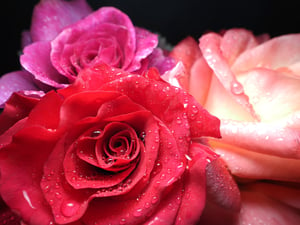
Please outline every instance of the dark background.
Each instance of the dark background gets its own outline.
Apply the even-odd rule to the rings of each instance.
[[[283,34],[300,32],[300,12],[297,1],[291,0],[280,1],[270,0],[254,0],[250,1],[234,0],[166,0],[153,0],[149,1],[141,0],[88,0],[91,6],[95,9],[105,5],[109,5],[117,7],[129,15],[135,25],[143,27],[159,33],[166,37],[171,44],[175,44],[188,35],[198,38],[202,34],[207,31],[216,31],[236,27],[243,27],[252,30],[255,34],[268,33],[272,36],[277,36]],[[15,70],[19,69],[18,52],[20,49],[20,35],[22,30],[30,28],[31,15],[33,7],[39,0],[11,0],[9,1],[2,1],[0,6],[1,54],[0,75]]]

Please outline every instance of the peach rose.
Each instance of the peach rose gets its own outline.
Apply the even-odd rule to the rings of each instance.
[[[238,221],[252,223],[263,221],[269,224],[299,224],[300,199],[299,195],[300,177],[300,49],[300,34],[292,34],[271,38],[267,35],[255,36],[249,31],[244,29],[231,29],[219,34],[210,32],[202,36],[198,43],[190,37],[183,40],[173,49],[171,56],[178,60],[177,70],[173,70],[164,76],[164,79],[187,90],[211,113],[221,119],[221,140],[210,139],[210,143],[227,164],[229,170],[240,184],[241,195],[244,203]],[[272,190],[271,194],[268,190]]]

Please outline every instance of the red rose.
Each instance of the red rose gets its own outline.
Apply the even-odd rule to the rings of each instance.
[[[25,223],[32,224],[120,224],[194,224],[198,221],[203,209],[205,200],[205,169],[207,164],[218,157],[205,145],[196,143],[195,139],[204,136],[219,137],[219,120],[208,113],[187,93],[161,80],[156,70],[149,70],[144,76],[131,74],[105,65],[100,65],[82,71],[75,82],[67,88],[49,92],[40,101],[15,93],[7,104],[4,111],[0,116],[1,127],[0,146],[0,170],[1,174],[0,193],[7,205],[21,216]],[[227,176],[226,172],[219,178]],[[219,187],[225,186],[222,182]],[[229,189],[235,188],[234,184]]]

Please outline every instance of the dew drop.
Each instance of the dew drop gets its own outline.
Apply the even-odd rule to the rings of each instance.
[[[45,193],[49,192],[50,188],[50,186],[48,185],[44,187],[43,188],[43,189]]]
[[[158,198],[155,196],[153,196],[151,202],[152,204],[156,204],[158,202]]]
[[[176,122],[176,123],[180,125],[182,122],[180,117],[177,117]]]
[[[166,178],[166,174],[162,173],[164,174],[161,174],[160,179],[163,180]]]
[[[150,208],[150,203],[148,202],[146,202],[144,207],[147,209]]]
[[[195,114],[197,114],[199,110],[198,109],[194,104],[192,107],[192,112]]]
[[[49,202],[50,205],[53,205],[54,204],[54,200],[52,199],[50,199]]]
[[[96,130],[91,133],[91,137],[99,137],[97,136],[101,135],[102,132],[100,130]]]
[[[126,219],[124,218],[123,217],[120,221],[120,225],[125,225],[126,223]]]
[[[58,192],[56,192],[55,195],[57,199],[61,199],[62,197],[60,193]]]
[[[142,209],[140,208],[141,209],[137,209],[133,214],[135,217],[139,217],[142,216]]]
[[[243,87],[239,82],[233,82],[231,85],[231,89],[232,93],[238,95],[243,93],[244,92]]]
[[[193,159],[189,156],[190,155],[185,154],[186,159],[190,161]]]
[[[143,131],[139,136],[139,138],[142,139],[140,140],[144,142],[146,137],[146,132]]]
[[[69,217],[74,216],[77,212],[79,208],[79,204],[75,202],[71,201],[66,201],[62,203],[61,207],[61,211],[64,216]]]

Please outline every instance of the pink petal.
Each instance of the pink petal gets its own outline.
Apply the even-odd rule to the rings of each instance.
[[[290,35],[285,35],[274,38],[260,45],[255,48],[246,51],[238,57],[233,65],[233,70],[238,72],[246,71],[253,68],[258,67],[263,67],[276,70],[281,68],[288,67],[300,61],[300,48],[299,44],[300,38],[300,34],[288,34]],[[299,72],[298,70],[294,72]]]
[[[289,128],[278,122],[277,123],[249,122],[245,122],[231,121],[223,120],[221,124],[221,130],[222,138],[223,142],[239,147],[264,154],[267,154],[282,157],[300,159],[300,134],[298,130]]]
[[[136,39],[135,29],[129,17],[118,9],[111,7],[103,7],[81,20],[65,29],[51,42],[51,60],[55,68],[62,74],[69,77],[70,76],[68,70],[70,70],[68,63],[70,59],[63,55],[63,50],[65,46],[71,45],[76,41],[81,42],[80,38],[84,37],[88,38],[86,36],[87,31],[92,32],[96,35],[99,31],[101,36],[105,36],[111,38],[110,35],[117,39],[122,49],[122,52],[124,56],[123,61],[121,65],[123,69],[127,69],[131,64],[133,59],[134,59],[137,42]],[[140,53],[138,57],[143,57],[143,52]],[[141,40],[142,47],[144,47],[143,42]],[[147,43],[148,38],[144,39]],[[94,49],[97,51],[99,49]],[[148,51],[146,48],[146,52]]]
[[[92,10],[85,0],[62,1],[58,0],[43,0],[34,8],[31,27],[31,35],[33,42],[44,41],[50,41],[54,39],[65,27],[81,19],[86,16],[92,12]]]
[[[189,93],[196,98],[196,99],[200,104],[204,106],[207,99],[210,88],[213,73],[209,66],[207,64],[203,57],[199,57],[201,58],[197,59],[191,68],[190,72],[189,85]]]
[[[233,99],[234,99],[250,113],[254,118],[259,119],[256,114],[252,106],[249,102],[248,96],[244,92],[243,86],[238,82],[236,76],[232,71],[225,57],[224,56],[220,47],[222,39],[220,35],[213,33],[209,33],[202,36],[199,40],[200,44],[199,45],[203,55],[208,65],[209,65],[228,93],[230,93]]]
[[[15,92],[23,90],[38,90],[33,81],[32,77],[28,72],[24,71],[17,71],[6,74],[0,78],[0,91],[1,89],[0,96],[0,107],[4,107],[4,103],[6,102],[13,92]]]
[[[51,47],[49,42],[37,42],[25,47],[25,48],[20,58],[21,65],[28,71],[34,75],[35,79],[43,83],[56,88],[60,88],[65,87],[65,84],[68,83],[65,77],[59,74],[52,65],[50,59],[50,49]]]
[[[181,61],[179,61],[173,68],[165,72],[161,77],[164,80],[174,86],[180,88],[185,89],[183,88],[188,87],[188,82],[189,77],[188,76],[188,72]]]
[[[220,48],[229,65],[232,65],[238,56],[245,51],[252,48],[257,46],[259,43],[256,39],[256,38],[250,31],[243,29],[229,29],[229,30],[225,32],[223,36],[221,41]]]
[[[22,32],[21,41],[21,47],[22,49],[26,47],[28,45],[32,43],[31,34],[30,36],[30,31],[26,31],[28,30]]]
[[[300,218],[300,213],[299,208],[297,209],[294,208],[281,202],[281,198],[278,202],[277,196],[268,196],[268,191],[278,191],[275,185],[268,185],[265,187],[269,188],[261,193],[261,188],[251,187],[250,188],[246,186],[245,190],[242,191],[242,202],[243,202],[241,211],[237,225],[248,224],[264,224],[273,225],[284,224],[295,225],[299,224]],[[293,197],[299,201],[299,190],[297,194],[292,188],[289,190],[281,190],[287,193],[291,190]],[[282,195],[279,191],[277,194]],[[283,200],[288,200],[284,198]]]
[[[230,172],[234,175],[238,177],[250,179],[263,179],[283,181],[300,182],[300,177],[299,173],[295,173],[295,171],[300,171],[300,159],[292,159],[258,153],[244,149],[231,145],[212,143],[213,147],[216,153],[220,154],[222,158],[226,163]]]
[[[269,122],[281,119],[288,116],[291,112],[295,112],[300,110],[300,106],[299,102],[300,94],[299,88],[300,84],[300,80],[285,73],[268,69],[262,68],[255,68],[239,75],[242,77],[241,82],[244,88],[245,92],[249,97],[250,102],[261,119],[263,121]]]
[[[191,37],[187,37],[176,45],[173,49],[169,55],[171,57],[175,59],[178,63],[182,63],[184,68],[184,74],[180,76],[176,75],[178,82],[182,88],[188,91],[189,90],[190,80],[190,75],[191,69],[197,59],[201,57],[202,55],[197,42]]]
[[[130,65],[129,66],[124,68],[125,69],[130,72],[138,70],[141,66],[141,60],[144,59],[151,54],[158,43],[158,39],[157,35],[152,33],[145,29],[141,28],[135,27],[136,37],[135,36],[136,42],[135,55]]]
[[[149,63],[148,67],[156,67],[162,75],[167,71],[171,70],[176,64],[174,59],[170,57],[165,55],[162,49],[158,48],[155,48],[149,57]]]

